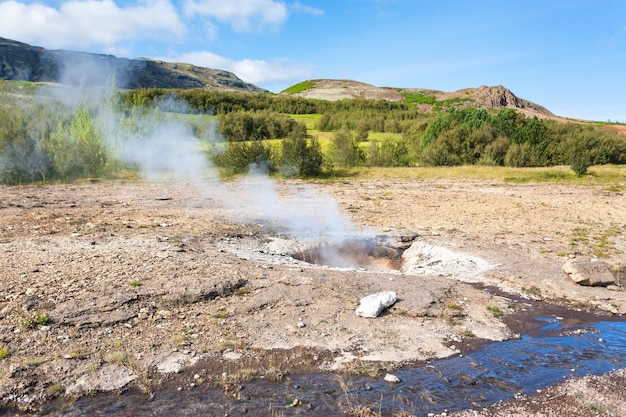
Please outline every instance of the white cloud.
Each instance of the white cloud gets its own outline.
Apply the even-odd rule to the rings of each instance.
[[[162,59],[166,61],[186,62],[203,67],[222,69],[232,72],[245,81],[258,85],[262,84],[289,81],[306,78],[310,76],[312,72],[312,67],[308,64],[298,63],[282,59],[275,59],[270,61],[249,59],[239,60],[234,60],[206,51],[192,52]]]
[[[295,1],[290,7],[290,11],[297,13],[309,14],[311,15],[318,16],[322,16],[325,14],[324,10],[305,5],[299,2],[299,1]]]
[[[285,22],[288,16],[287,8],[284,2],[272,0],[187,0],[185,4],[185,11],[188,16],[199,15],[209,17],[221,22],[230,24],[233,29],[237,32],[250,32],[256,29],[261,28],[268,27],[272,29],[277,29]]]
[[[181,21],[176,10],[169,0],[149,0],[136,6],[120,7],[111,0],[73,0],[62,2],[58,9],[39,3],[21,3],[14,0],[0,1],[0,36],[42,45],[51,48],[86,47],[97,45],[112,47],[118,42],[131,39],[162,38],[181,38],[185,31],[185,27]]]

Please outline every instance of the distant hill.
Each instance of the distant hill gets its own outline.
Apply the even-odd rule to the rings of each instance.
[[[488,109],[514,108],[529,116],[536,116],[546,118],[558,118],[544,107],[527,100],[519,98],[504,86],[469,88],[451,92],[412,88],[401,88],[379,87],[357,81],[347,80],[317,79],[301,82],[285,90],[280,94],[286,94],[308,98],[331,100],[336,100],[356,98],[412,102],[423,111],[432,111],[437,105],[449,108],[478,107]]]
[[[184,89],[202,88],[255,93],[268,91],[240,79],[234,74],[225,70],[204,68],[184,63],[171,63],[143,58],[139,59],[118,58],[114,56],[62,50],[49,50],[8,39],[0,38],[0,79],[40,82],[51,82],[69,85],[102,85],[113,84],[117,87],[127,89],[143,88]],[[352,80],[317,79],[300,82],[280,93],[307,98],[334,100],[357,98],[370,99],[379,99],[412,103],[425,112],[441,109],[475,107],[490,109],[514,108],[528,116],[537,116],[543,118],[561,119],[542,106],[518,97],[503,86],[468,88],[452,92],[415,88],[402,88],[380,87]]]
[[[150,87],[184,89],[203,88],[250,92],[254,93],[268,91],[240,79],[234,74],[224,70],[204,68],[182,63],[171,63],[146,59],[126,59],[108,55],[60,50],[49,50],[8,39],[0,38],[0,79],[11,80],[23,80],[37,82],[52,82],[71,85],[105,85],[113,83],[116,87],[129,89]]]

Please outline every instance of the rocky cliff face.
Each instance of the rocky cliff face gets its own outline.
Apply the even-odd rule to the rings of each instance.
[[[244,81],[228,71],[203,68],[187,64],[168,63],[146,59],[126,59],[108,55],[59,50],[49,50],[0,37],[0,79],[13,80],[23,80],[37,82],[55,82],[72,85],[103,85],[112,84],[120,88],[147,88],[151,87],[184,89],[199,88],[210,88],[251,92],[264,92],[265,90]]]
[[[517,97],[508,89],[500,85],[494,87],[482,86],[473,90],[473,97],[482,104],[488,107],[497,109],[509,107],[519,109],[528,109],[545,114],[551,114],[546,108],[532,102]]]

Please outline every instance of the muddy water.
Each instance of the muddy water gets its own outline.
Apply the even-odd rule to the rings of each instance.
[[[155,392],[153,399],[133,390],[120,394],[102,394],[82,398],[72,404],[60,403],[50,404],[41,415],[88,416],[286,416],[292,415],[325,416],[343,415],[348,410],[364,405],[387,416],[405,410],[413,415],[424,416],[433,413],[486,406],[498,401],[512,398],[517,393],[533,393],[573,375],[598,374],[626,367],[626,321],[604,321],[593,323],[582,323],[578,320],[538,319],[541,326],[530,334],[519,339],[485,345],[470,354],[429,362],[415,368],[393,372],[402,382],[391,384],[378,379],[321,374],[290,375],[279,383],[260,381],[244,384],[242,391],[234,395],[227,395],[222,390],[196,388],[179,391],[174,387]]]

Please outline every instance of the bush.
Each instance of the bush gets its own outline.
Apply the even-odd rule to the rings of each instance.
[[[92,177],[99,177],[105,174],[108,157],[102,133],[95,126],[92,114],[84,109],[78,109],[70,123],[59,122],[56,129],[51,135],[45,146],[47,151],[51,158],[56,173],[62,180],[69,180],[87,176]]]
[[[341,166],[350,168],[361,164],[364,159],[363,151],[359,148],[357,143],[348,129],[344,127],[335,133],[331,139],[330,152],[330,160],[335,163]]]
[[[500,137],[495,140],[487,145],[484,149],[479,160],[479,164],[484,165],[503,166],[508,149],[510,145],[509,139]]]
[[[278,138],[284,138],[290,135],[293,131],[297,131],[301,130],[300,124],[288,115],[272,112],[263,111],[257,112],[249,112],[239,111],[220,115],[218,118],[220,122],[219,127],[219,132],[229,141],[251,141]]]
[[[319,176],[322,172],[323,160],[323,156],[319,142],[314,139],[307,139],[306,136],[299,135],[283,140],[282,144],[280,173],[286,177],[300,177],[302,178]]]
[[[521,144],[513,143],[509,147],[505,156],[504,160],[505,166],[516,167],[530,167],[535,166],[535,156],[532,147],[529,143],[525,143]]]
[[[367,161],[370,166],[392,167],[399,166],[407,166],[411,165],[409,154],[409,148],[403,140],[386,139],[381,142],[373,142],[370,146]]]
[[[575,154],[572,158],[571,164],[570,166],[577,176],[582,176],[587,173],[588,169],[591,165],[591,160],[587,152],[581,152]]]
[[[217,154],[213,159],[215,164],[222,169],[227,176],[243,174],[247,173],[252,165],[261,166],[266,167],[268,171],[273,171],[272,156],[271,147],[262,143],[261,141],[253,141],[249,142],[227,142],[225,150],[221,153]]]

